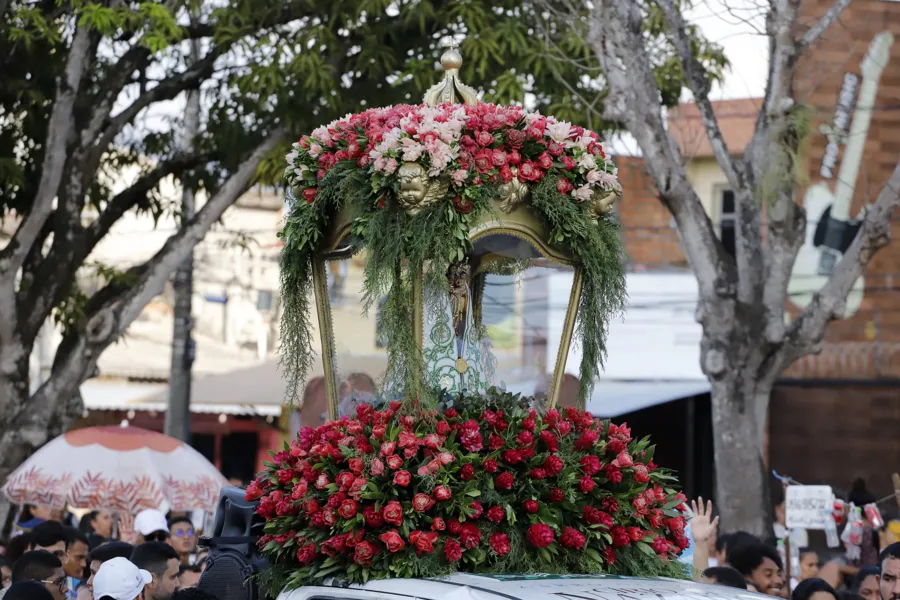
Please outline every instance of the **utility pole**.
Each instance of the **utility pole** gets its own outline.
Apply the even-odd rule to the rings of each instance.
[[[169,396],[165,422],[165,434],[186,442],[190,441],[191,417],[190,407],[191,391],[191,372],[195,354],[195,345],[192,336],[192,304],[194,259],[193,250],[176,271],[174,282],[174,315],[171,370],[169,380]],[[199,128],[200,112],[200,92],[198,88],[187,92],[182,149],[185,154],[192,152]],[[192,178],[190,174],[183,181],[181,224],[183,228],[195,214],[195,199]],[[198,58],[200,51],[200,40],[192,40],[186,61],[189,68]]]

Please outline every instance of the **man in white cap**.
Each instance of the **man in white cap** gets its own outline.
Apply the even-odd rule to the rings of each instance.
[[[137,538],[135,545],[153,541],[166,542],[169,536],[169,527],[165,516],[161,511],[153,509],[146,509],[137,514],[134,520],[134,528]]]
[[[103,563],[93,580],[93,600],[145,600],[144,590],[146,585],[152,583],[152,575],[148,572],[139,568],[126,558],[117,557]]]

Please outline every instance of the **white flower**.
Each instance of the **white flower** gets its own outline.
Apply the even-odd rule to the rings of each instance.
[[[615,175],[609,173],[603,172],[599,173],[600,178],[599,180],[601,185],[609,189],[618,189],[619,184]]]
[[[578,166],[585,171],[589,171],[596,168],[596,162],[594,156],[588,153],[584,153],[579,160]]]
[[[398,166],[398,161],[392,158],[388,160],[384,170],[388,173],[393,173],[397,170]]]
[[[572,195],[579,201],[585,201],[590,199],[593,193],[593,191],[588,184],[577,188],[572,191]]]
[[[312,158],[316,158],[320,155],[322,151],[322,146],[314,142],[310,145],[309,154]]]
[[[584,134],[575,142],[574,146],[582,150],[586,150],[594,140],[589,134]]]
[[[396,149],[399,147],[402,132],[399,128],[395,128],[384,134],[381,144],[385,149],[384,151]]]
[[[321,126],[313,130],[311,136],[318,141],[323,144],[328,144],[331,140],[330,134],[328,132],[328,128],[325,126]]]
[[[541,117],[540,111],[536,111],[531,113],[526,113],[524,117],[524,121],[529,125],[530,125]]]
[[[456,186],[462,186],[465,182],[468,176],[468,171],[465,169],[455,170],[452,174],[452,178]]]
[[[587,180],[589,184],[595,184],[602,180],[602,175],[600,171],[596,169],[592,169],[587,174]]]
[[[292,165],[299,155],[298,151],[295,149],[290,152],[285,156],[285,160],[287,163]]]
[[[572,126],[569,122],[558,122],[556,123],[548,124],[546,131],[553,140],[559,143],[563,143],[570,137]]]
[[[447,144],[436,139],[433,144],[429,144],[429,154],[431,161],[431,167],[429,171],[429,175],[436,178],[447,167],[454,157],[455,151]]]
[[[426,148],[423,145],[412,138],[406,137],[401,140],[401,143],[404,161],[414,162],[418,160]]]

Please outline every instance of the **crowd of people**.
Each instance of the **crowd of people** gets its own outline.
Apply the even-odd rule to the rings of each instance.
[[[0,572],[2,576],[1,600],[217,600],[196,587],[206,564],[206,553],[198,547],[199,533],[188,514],[166,514],[154,509],[144,510],[132,518],[128,515],[115,516],[108,511],[93,511],[84,515],[76,525],[72,516],[44,507],[25,506],[15,521],[14,532],[8,542],[0,544]]]
[[[840,547],[823,556],[810,544],[805,531],[788,531],[785,527],[784,495],[777,494],[774,504],[776,522],[772,535],[765,539],[743,531],[736,531],[718,534],[718,517],[713,517],[712,503],[692,502],[693,517],[690,522],[694,550],[692,560],[697,581],[752,591],[788,600],[900,600],[900,545],[885,527],[880,528],[867,520],[863,530],[862,542],[857,551],[844,553]],[[865,490],[865,483],[857,479],[849,500],[859,507],[875,502],[875,498]],[[783,548],[795,545],[794,551],[787,555]],[[790,561],[790,570],[785,569],[786,561]]]

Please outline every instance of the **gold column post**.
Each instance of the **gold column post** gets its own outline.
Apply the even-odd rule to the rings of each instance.
[[[327,406],[327,417],[330,422],[338,418],[338,389],[334,361],[335,357],[333,344],[334,338],[330,302],[328,291],[326,268],[326,261],[322,259],[315,259],[313,269],[313,278],[320,333],[323,368],[323,375],[325,382]]]
[[[558,403],[562,382],[564,376],[568,353],[573,337],[580,298],[583,284],[581,267],[576,267],[565,320],[561,337],[547,406],[548,411],[554,409]]]

